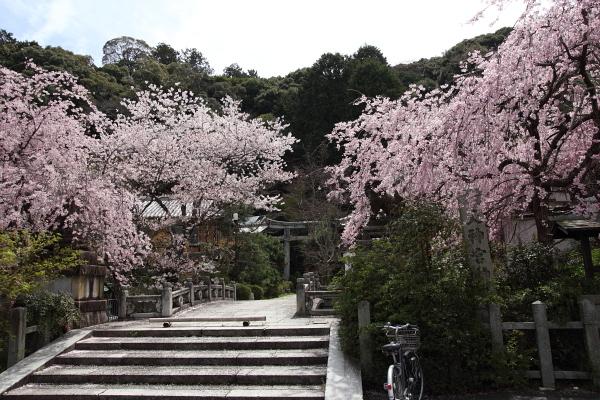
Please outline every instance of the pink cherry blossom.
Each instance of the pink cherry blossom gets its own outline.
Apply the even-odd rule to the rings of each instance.
[[[477,205],[492,228],[499,228],[504,218],[521,215],[529,210],[534,214],[540,240],[548,240],[548,220],[552,191],[559,189],[568,194],[573,205],[582,213],[595,208],[598,192],[595,188],[600,146],[600,108],[598,104],[598,86],[600,75],[600,0],[558,0],[543,8],[531,2],[511,34],[495,53],[486,55],[474,54],[467,60],[463,74],[456,77],[455,84],[427,93],[415,86],[396,101],[383,98],[362,99],[366,109],[357,120],[338,124],[328,137],[344,151],[342,162],[331,168],[331,198],[347,201],[355,207],[343,236],[350,242],[368,221],[372,213],[368,198],[369,191],[412,199],[424,198],[442,203],[449,211],[456,210],[460,196],[466,193],[479,193]]]

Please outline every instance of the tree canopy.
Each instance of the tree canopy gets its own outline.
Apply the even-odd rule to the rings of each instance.
[[[343,149],[344,155],[341,163],[332,169],[334,190],[332,196],[348,200],[355,208],[345,233],[346,239],[352,239],[374,211],[370,204],[371,194],[416,198],[425,197],[443,203],[450,210],[458,208],[461,197],[484,214],[492,227],[499,228],[503,218],[533,212],[540,241],[549,241],[549,214],[554,191],[560,190],[580,212],[592,211],[599,195],[596,184],[600,146],[600,107],[598,103],[598,50],[600,17],[598,1],[557,1],[548,10],[531,3],[528,11],[495,53],[474,52],[462,66],[462,74],[452,83],[431,91],[422,86],[414,86],[397,101],[388,98],[362,99],[365,110],[355,121],[339,123],[330,135],[331,140]]]

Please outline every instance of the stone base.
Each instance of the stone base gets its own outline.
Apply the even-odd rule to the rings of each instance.
[[[106,310],[107,305],[107,301],[103,299],[104,300],[89,300],[75,301],[75,304],[79,309],[81,313],[81,319],[77,327],[80,328],[103,323],[108,322],[108,318]]]

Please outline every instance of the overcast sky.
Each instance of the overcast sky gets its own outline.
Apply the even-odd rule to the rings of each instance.
[[[469,23],[469,19],[484,8],[484,0],[225,0],[218,1],[192,0],[0,0],[0,28],[13,33],[18,40],[34,40],[43,45],[60,46],[77,53],[91,55],[97,65],[101,65],[102,47],[107,40],[120,36],[130,36],[144,40],[152,46],[164,41],[177,49],[195,47],[205,55],[218,74],[226,66],[235,62],[245,69],[255,69],[263,77],[286,74],[299,68],[312,65],[324,52],[338,52],[351,55],[363,44],[378,46],[392,65],[438,55],[463,39],[492,31],[503,26],[512,26],[520,14],[520,6],[510,6],[501,12],[495,11],[489,13],[488,17],[474,24]]]

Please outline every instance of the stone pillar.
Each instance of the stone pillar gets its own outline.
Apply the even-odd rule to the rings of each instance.
[[[493,267],[488,237],[487,227],[480,219],[476,211],[469,208],[463,195],[461,200],[462,204],[459,210],[463,233],[463,239],[467,253],[469,263],[472,270],[475,275],[481,277],[484,283],[487,287],[491,287],[491,283],[493,278]]]
[[[289,280],[290,278],[290,228],[284,228],[284,239],[283,237],[284,245],[284,269],[283,276],[284,280]]]
[[[163,285],[161,296],[161,317],[171,317],[173,308],[172,305],[172,285],[166,281]]]
[[[118,312],[118,316],[120,320],[125,320],[127,317],[127,298],[129,294],[127,289],[125,287],[121,287],[121,289],[119,295]]]
[[[84,265],[79,266],[65,272],[64,276],[52,281],[47,286],[48,290],[55,293],[65,292],[70,293],[74,300],[76,306],[79,310],[81,314],[81,319],[76,323],[76,327],[83,327],[108,322],[107,307],[107,302],[104,298],[104,282],[107,271],[104,261],[93,252],[89,251],[80,251],[80,257],[84,261]]]
[[[367,330],[367,328],[370,323],[370,305],[368,301],[363,300],[358,303],[358,322],[360,354],[361,369],[367,374],[371,372],[373,367],[372,348],[371,338]]]
[[[555,386],[555,381],[549,333],[546,309],[546,305],[540,301],[532,302],[532,308],[536,332],[536,338],[539,358],[542,383],[543,387],[553,389]]]
[[[10,332],[8,340],[7,368],[22,360],[25,356],[26,319],[26,307],[16,307],[11,309],[10,308],[9,320],[10,328]]]
[[[594,304],[588,299],[582,298],[584,299],[580,299],[580,309],[584,330],[585,343],[589,361],[591,366],[593,383],[596,388],[600,388],[600,337],[599,333],[600,323],[600,315]]]
[[[190,291],[189,295],[190,301],[191,306],[192,306],[196,303],[195,302],[194,284],[192,279],[188,279],[187,281],[187,285]]]
[[[298,278],[297,281],[296,296],[297,294],[297,315],[301,316],[306,315],[306,308],[305,285],[305,279],[303,278]]]
[[[489,319],[491,335],[492,345],[492,350],[497,353],[501,353],[504,352],[503,334],[502,325],[502,318],[500,308],[498,304],[492,303],[489,306]]]

